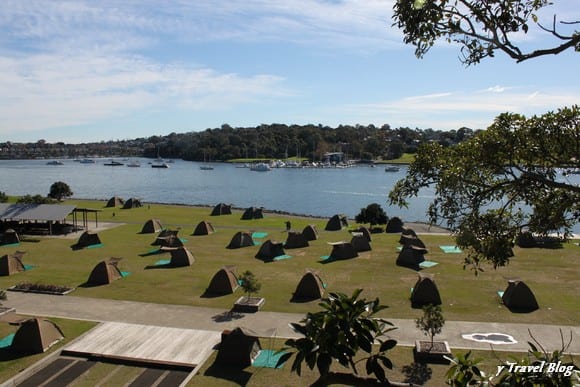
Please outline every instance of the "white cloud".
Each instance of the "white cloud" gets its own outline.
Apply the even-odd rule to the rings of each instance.
[[[347,107],[349,113],[359,118],[359,122],[386,122],[396,126],[414,126],[446,130],[466,126],[474,128],[485,128],[490,125],[495,117],[501,113],[506,112],[520,113],[529,116],[555,110],[563,106],[570,106],[580,100],[580,92],[570,92],[527,90],[523,87],[517,88],[517,92],[507,92],[512,88],[501,88],[504,92],[498,93],[496,87],[490,87],[487,92],[448,92],[425,95],[412,96],[396,100],[376,103],[353,105]]]
[[[237,74],[223,74],[207,68],[191,68],[184,66],[156,64],[139,57],[98,57],[90,55],[68,56],[46,55],[33,55],[23,58],[0,58],[0,121],[6,123],[0,129],[6,133],[85,124],[95,121],[117,116],[123,116],[143,110],[179,107],[190,109],[204,109],[223,110],[235,105],[247,103],[258,96],[274,97],[288,95],[283,86],[283,79],[269,75],[259,75],[244,77]]]

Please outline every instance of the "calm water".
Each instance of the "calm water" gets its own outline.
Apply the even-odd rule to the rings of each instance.
[[[177,160],[167,169],[150,168],[149,159],[130,159],[140,161],[142,167],[130,168],[125,165],[116,167],[104,166],[108,159],[96,159],[96,164],[83,164],[69,160],[63,160],[64,166],[45,165],[48,160],[0,160],[0,190],[10,195],[47,194],[51,184],[57,181],[64,181],[71,187],[74,197],[105,200],[116,195],[124,198],[138,197],[147,202],[214,205],[220,202],[230,203],[237,207],[261,206],[268,210],[278,210],[327,217],[337,213],[343,213],[352,218],[365,206],[374,202],[381,204],[389,216],[399,216],[406,221],[427,221],[426,212],[428,204],[433,198],[433,191],[426,190],[411,201],[408,209],[387,206],[387,195],[397,180],[404,177],[407,168],[403,166],[399,172],[386,173],[383,167],[362,166],[343,169],[274,169],[269,172],[253,172],[246,168],[237,168],[231,164],[213,163],[214,170],[200,170],[200,163]],[[580,184],[580,175],[570,177]],[[580,232],[580,228],[577,224],[575,232]]]

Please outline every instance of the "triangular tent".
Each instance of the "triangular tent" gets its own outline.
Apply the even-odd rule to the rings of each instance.
[[[160,232],[163,228],[163,227],[160,220],[158,219],[149,219],[143,226],[141,232],[142,234],[149,233],[153,233]]]
[[[333,260],[337,260],[348,259],[358,257],[358,254],[352,244],[348,242],[341,241],[341,242],[328,243],[333,246],[332,251],[329,258]]]
[[[423,241],[416,235],[405,234],[401,234],[401,236],[398,242],[404,246],[414,246],[423,248],[427,248],[426,247]]]
[[[389,219],[386,226],[386,233],[398,233],[403,231],[403,224],[402,220],[398,217],[394,217]]]
[[[136,198],[130,198],[124,203],[123,208],[124,209],[128,209],[142,207],[142,204],[140,200]]]
[[[292,301],[308,301],[312,300],[319,299],[323,296],[324,292],[324,284],[318,273],[318,272],[307,269],[306,273],[303,276],[297,286],[292,298]]]
[[[118,267],[118,263],[120,260],[120,258],[112,258],[107,261],[101,261],[94,267],[89,276],[87,283],[93,285],[104,285],[109,284],[115,280],[122,278],[122,273]]]
[[[77,248],[81,248],[89,246],[101,244],[101,241],[97,233],[89,231],[84,231],[81,235],[76,245]]]
[[[43,319],[33,318],[23,322],[15,334],[11,345],[11,349],[16,352],[29,354],[42,353],[44,352],[57,342],[65,337],[59,327],[51,321]]]
[[[212,278],[208,287],[205,293],[219,295],[224,295],[233,293],[239,286],[239,285],[235,271],[235,266],[225,266],[218,271]]]
[[[1,244],[5,245],[6,244],[15,244],[20,243],[20,239],[18,233],[13,229],[10,228],[5,230],[1,238]]]
[[[530,288],[521,280],[509,280],[508,285],[502,296],[502,300],[505,306],[514,311],[533,311],[539,308],[536,298]]]
[[[287,235],[287,238],[284,247],[289,249],[298,248],[308,247],[309,245],[307,238],[301,233],[297,232],[289,231]]]
[[[350,242],[354,248],[357,252],[361,252],[368,251],[372,250],[371,246],[367,238],[361,233],[353,233],[353,236]]]
[[[309,225],[308,225],[303,229],[302,234],[307,241],[317,240],[318,238],[318,232],[315,225],[311,224]]]
[[[106,207],[122,207],[124,204],[124,199],[120,198],[121,197],[114,196],[109,199],[106,205]]]
[[[237,232],[232,238],[229,245],[226,247],[229,249],[233,249],[251,246],[255,245],[254,244],[254,242],[250,233],[246,232]]]
[[[425,261],[424,255],[429,251],[425,248],[409,245],[405,245],[400,252],[396,261],[396,265],[411,268],[415,270],[420,270],[419,264]]]
[[[207,235],[211,234],[215,232],[215,230],[211,223],[210,223],[206,221],[201,221],[196,227],[193,233],[193,235]]]
[[[261,259],[265,261],[269,261],[273,260],[277,256],[285,255],[285,253],[282,242],[272,241],[273,240],[268,240],[262,244],[258,252],[255,257],[256,258]]]
[[[232,214],[231,213],[231,205],[228,205],[224,203],[219,203],[214,207],[212,211],[211,216],[228,215]]]
[[[241,218],[243,220],[259,219],[263,218],[263,213],[262,208],[254,207],[248,207],[244,212]]]
[[[223,365],[228,365],[243,368],[250,366],[259,353],[262,348],[257,334],[247,329],[240,328],[238,327],[231,331],[223,331],[221,337],[221,342],[219,345],[216,363]]]
[[[346,216],[342,215],[334,214],[328,221],[325,228],[326,231],[337,231],[342,230],[343,226],[345,227],[348,226],[347,219],[346,221]]]
[[[372,241],[371,234],[371,233],[368,228],[364,227],[365,226],[361,226],[354,232],[362,233],[365,238],[370,242]]]
[[[173,267],[191,266],[195,260],[191,252],[184,247],[179,248],[170,251],[171,255],[171,259],[169,265]]]
[[[21,259],[24,253],[9,255],[5,255],[0,258],[0,276],[8,276],[16,273],[21,272],[26,270],[24,265]]]
[[[421,274],[419,274],[419,277],[413,288],[411,295],[411,302],[413,308],[419,308],[425,305],[431,304],[434,305],[441,305],[441,300],[440,295],[438,289],[432,276]]]
[[[153,246],[157,246],[173,248],[182,247],[183,243],[177,235],[179,230],[175,230],[163,229],[158,235],[155,240],[152,244]]]

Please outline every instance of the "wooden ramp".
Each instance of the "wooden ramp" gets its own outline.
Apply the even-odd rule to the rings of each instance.
[[[91,330],[79,340],[62,349],[64,354],[102,357],[107,358],[148,363],[191,367],[194,368],[205,361],[211,352],[221,339],[220,332],[153,326],[111,322],[105,322]]]

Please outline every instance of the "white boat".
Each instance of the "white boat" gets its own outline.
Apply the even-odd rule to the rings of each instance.
[[[155,168],[169,168],[169,165],[166,163],[155,163],[150,165],[152,166],[150,167]]]
[[[80,160],[79,159],[79,163],[84,164],[93,164],[96,162],[92,159],[85,158]]]
[[[385,168],[385,172],[396,172],[400,171],[400,167],[396,166],[388,166]]]
[[[301,164],[294,160],[287,160],[285,166],[287,168],[301,168]]]
[[[47,165],[64,165],[64,162],[56,160],[52,161],[50,161],[45,164]]]
[[[202,165],[198,168],[200,168],[200,170],[213,170],[214,168],[212,166],[208,165]]]
[[[265,163],[255,163],[257,164],[253,164],[250,168],[251,171],[256,171],[260,172],[271,171],[271,169],[269,165]]]
[[[133,161],[129,163],[128,162],[127,167],[140,167],[141,165],[139,161]]]

